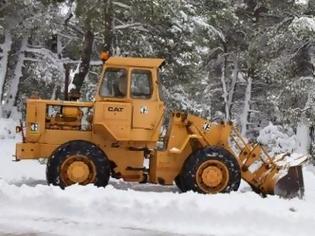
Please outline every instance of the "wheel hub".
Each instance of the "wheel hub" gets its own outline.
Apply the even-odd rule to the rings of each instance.
[[[220,192],[224,190],[228,184],[229,178],[229,173],[228,169],[224,163],[218,160],[208,160],[204,162],[199,166],[199,167],[196,174],[196,181],[201,190],[206,193],[216,193]]]
[[[67,170],[67,174],[70,180],[76,183],[81,183],[88,179],[89,173],[89,169],[88,165],[81,161],[73,161],[75,162],[71,163]]]
[[[71,156],[66,159],[62,165],[61,168],[60,176],[63,181],[67,186],[76,183],[82,184],[83,185],[91,183],[95,181],[96,173],[96,169],[94,164],[88,157],[79,155],[74,155],[76,156]]]
[[[219,185],[222,181],[223,175],[220,169],[215,166],[210,166],[206,168],[205,168],[202,173],[202,180],[204,184],[210,187],[215,187]]]

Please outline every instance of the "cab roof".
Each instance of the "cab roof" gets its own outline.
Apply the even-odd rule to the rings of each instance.
[[[111,57],[106,61],[106,65],[123,66],[138,67],[142,67],[157,68],[161,66],[164,62],[165,61],[164,59],[156,58],[147,58],[127,57],[119,57],[113,56],[115,57]]]

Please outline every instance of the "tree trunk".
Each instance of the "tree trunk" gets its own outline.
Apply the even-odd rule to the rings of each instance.
[[[75,74],[72,83],[69,98],[71,100],[76,100],[80,98],[80,91],[84,81],[89,71],[91,54],[92,52],[92,48],[93,44],[94,36],[93,32],[91,30],[87,30],[84,37],[83,48],[81,55],[81,59],[80,61],[78,73]]]
[[[68,64],[64,63],[63,62],[62,73],[63,76],[62,81],[64,81],[64,84],[63,84],[59,82],[57,85],[56,93],[55,96],[56,96],[55,99],[59,99],[63,97],[64,100],[68,100],[68,96],[69,78],[69,74],[70,68]],[[57,50],[58,60],[62,61],[63,55],[63,47],[60,34],[57,34],[56,36]],[[62,88],[64,89],[63,94],[63,96],[61,91],[60,91]]]
[[[2,102],[3,98],[4,84],[7,72],[8,60],[10,49],[11,51],[12,40],[10,32],[5,32],[5,38],[4,42],[1,47],[2,51],[2,57],[0,63],[0,104],[0,117],[2,117]]]
[[[247,85],[245,95],[244,104],[244,108],[240,120],[241,118],[241,133],[244,137],[246,134],[247,130],[248,120],[250,108],[251,93],[252,87],[252,78],[250,77],[248,77],[247,81]]]
[[[70,68],[69,64],[64,64],[65,71],[64,92],[64,100],[69,100],[69,86],[70,72]]]
[[[104,0],[105,8],[105,15],[104,22],[105,20],[104,39],[105,39],[104,46],[104,50],[105,52],[109,52],[110,56],[112,53],[112,49],[113,31],[113,18],[112,13],[113,15],[113,9],[112,0]]]
[[[297,135],[297,145],[295,150],[297,153],[304,154],[308,154],[309,152],[310,147],[311,143],[310,128],[310,124],[309,126],[308,122],[302,121],[298,123],[296,137]]]
[[[24,65],[25,53],[27,46],[28,37],[24,37],[22,40],[21,44],[20,49],[17,54],[18,54],[18,59],[15,66],[14,70],[14,74],[9,84],[8,92],[6,98],[5,103],[3,106],[3,114],[6,118],[10,118],[12,113],[13,114],[17,114],[16,107],[14,108],[18,92],[18,88],[20,81],[20,79],[23,75],[22,70]]]
[[[233,71],[231,85],[230,89],[228,93],[228,98],[227,105],[229,113],[229,117],[231,113],[233,99],[235,90],[235,88],[238,76],[239,70],[238,59],[237,55],[236,55],[233,62],[234,66]]]
[[[230,120],[230,113],[229,98],[228,85],[226,73],[227,68],[228,64],[227,57],[227,49],[226,44],[223,40],[222,42],[223,52],[222,58],[223,56],[223,60],[221,70],[221,80],[223,93],[222,96],[224,101],[225,111],[225,118],[226,120]]]
[[[224,101],[225,109],[225,119],[228,120],[230,119],[230,112],[228,104],[228,95],[226,76],[226,70],[227,62],[226,55],[223,55],[224,59],[223,64],[222,62],[221,75],[221,80],[223,93],[222,96]]]
[[[312,140],[311,123],[307,120],[307,116],[304,111],[301,115],[300,120],[297,125],[297,130],[296,134],[297,138],[297,142],[295,150],[298,153],[305,154],[309,153],[311,146]],[[304,107],[304,110],[312,106],[312,96],[309,92],[307,100]]]

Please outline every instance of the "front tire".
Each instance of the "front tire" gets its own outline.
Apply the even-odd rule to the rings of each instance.
[[[184,191],[188,191],[190,190],[201,193],[227,193],[231,191],[237,191],[239,187],[241,179],[241,173],[239,165],[235,157],[231,153],[226,150],[222,148],[212,147],[207,147],[209,148],[202,149],[195,152],[190,155],[185,162],[182,170],[179,176],[180,185],[185,187],[180,190]]]
[[[101,187],[105,187],[108,183],[110,175],[110,164],[106,156],[103,151],[93,144],[85,141],[77,140],[79,141],[72,141],[62,145],[54,151],[47,164],[46,175],[47,183],[59,186],[63,188],[77,183],[81,185],[84,185],[92,183],[96,186]]]

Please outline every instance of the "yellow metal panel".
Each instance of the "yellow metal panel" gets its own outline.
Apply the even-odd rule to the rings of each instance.
[[[43,158],[50,157],[55,150],[59,147],[59,145],[51,144],[40,144],[40,157]]]
[[[138,128],[149,129],[151,130],[156,128],[157,124],[160,120],[163,113],[164,108],[162,103],[158,103],[157,101],[145,100],[134,100],[133,103],[133,119],[132,124],[133,128]]]
[[[17,143],[16,146],[16,158],[17,160],[24,159],[36,159],[40,157],[40,144],[38,143]]]
[[[127,103],[111,102],[99,102],[95,104],[94,122],[93,120],[95,131],[101,130],[101,126],[108,130],[108,133],[118,141],[121,140],[130,140],[131,118],[131,104]]]
[[[34,101],[29,100],[27,101],[27,105],[26,120],[29,122],[35,122],[36,120],[36,101]]]
[[[28,116],[27,114],[26,125],[26,141],[29,142],[37,142],[42,134],[44,133],[45,129],[45,123],[46,107],[44,103],[39,103],[38,100],[29,100],[27,103],[27,107],[30,107],[30,112]]]
[[[131,151],[126,148],[121,147],[117,148],[108,147],[104,150],[108,156],[110,160],[114,161],[117,166],[114,170],[116,171],[114,172],[121,174],[122,178],[127,181],[141,181],[143,177],[143,171],[141,170],[131,170],[129,169],[130,167],[135,168],[143,168],[143,164],[144,158],[143,151]]]
[[[198,135],[202,136],[206,143],[206,145],[217,146],[226,147],[224,148],[229,149],[229,145],[228,142],[232,129],[232,124],[230,124],[226,122],[218,123],[214,122],[210,122],[200,117],[199,117],[192,115],[188,115],[187,119],[191,124],[191,130],[195,128],[198,133]]]
[[[85,107],[92,107],[94,103],[95,102],[86,102],[72,101],[54,100],[36,99],[28,99],[27,101],[30,103],[34,103],[38,104],[41,103],[49,105],[53,105],[68,106]]]
[[[185,141],[188,135],[188,131],[185,125],[182,121],[181,115],[177,117],[174,113],[173,116],[170,121],[169,129],[170,129],[169,133],[168,142],[167,146],[168,150],[175,149],[180,149]]]
[[[171,185],[176,177],[180,172],[184,163],[188,156],[192,153],[192,149],[190,145],[186,145],[186,146],[183,151],[179,154],[172,153],[168,151],[157,151],[154,155],[150,162],[150,167],[149,178],[150,182]]]
[[[59,145],[46,144],[38,143],[17,143],[16,146],[16,158],[17,160],[30,159],[49,158],[52,154],[54,150],[55,151]]]
[[[39,141],[41,143],[45,143],[55,145],[59,145],[72,140],[83,140],[90,141],[92,136],[91,132],[89,131],[66,130],[52,130],[46,129],[44,135],[42,135]]]
[[[190,140],[201,138],[195,134],[193,135],[188,132],[187,126],[183,120],[185,116],[184,114],[177,113],[172,115],[169,127],[169,134],[167,146],[167,150],[163,151],[156,151],[150,161],[150,181],[154,183],[168,184],[172,184],[174,179],[179,173],[181,169],[184,162],[187,158],[193,151]]]
[[[130,135],[130,141],[137,141],[144,142],[148,142],[152,141],[152,130],[146,129],[132,129]]]
[[[157,68],[165,61],[164,59],[154,58],[139,58],[121,57],[110,57],[106,62],[106,66],[114,65],[115,66],[125,66],[140,67]]]

